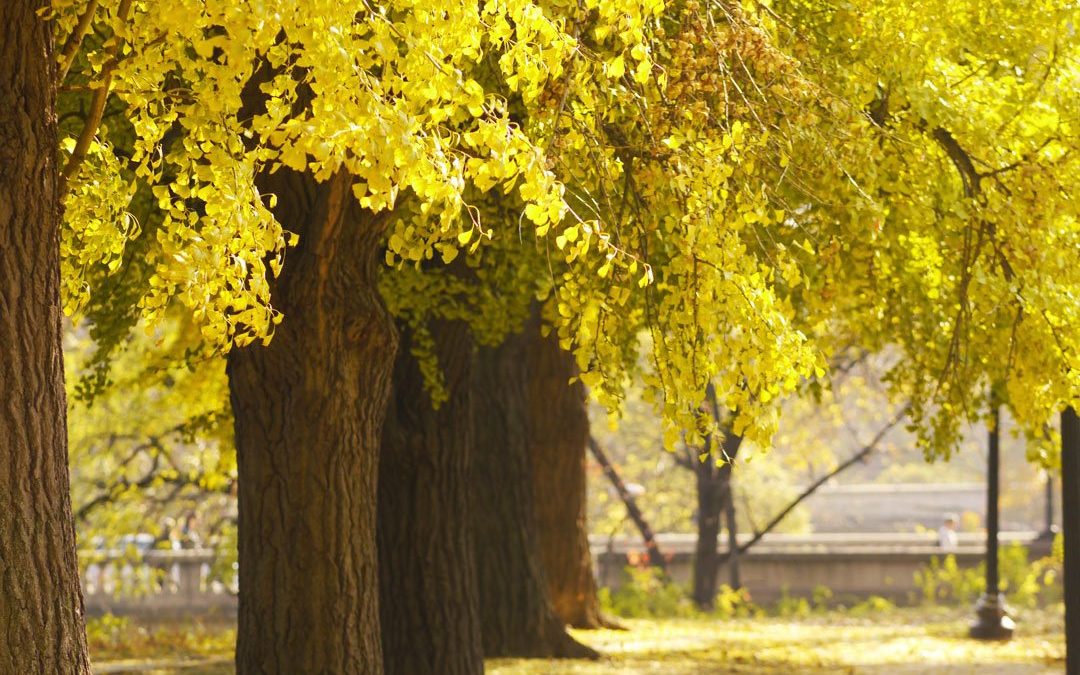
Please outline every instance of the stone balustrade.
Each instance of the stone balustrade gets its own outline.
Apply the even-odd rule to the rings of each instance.
[[[819,585],[829,588],[837,598],[879,595],[902,601],[917,591],[913,575],[934,557],[944,555],[932,534],[873,533],[857,534],[768,535],[740,558],[742,583],[759,603],[775,600],[785,593],[795,596],[810,596]],[[235,574],[224,580],[211,574],[215,555],[213,550],[151,550],[127,554],[117,551],[87,551],[82,554],[85,605],[88,615],[115,614],[157,619],[191,616],[236,617],[237,604]],[[590,536],[597,577],[602,586],[618,587],[624,580],[623,569],[645,551],[639,538]],[[691,578],[695,536],[690,534],[658,534],[658,544],[668,558],[667,567],[674,582],[688,584]],[[961,567],[975,567],[984,557],[982,535],[961,533],[959,547],[953,551]],[[1036,541],[1034,532],[1002,533],[1003,546],[1014,540],[1026,544],[1037,557],[1048,552],[1048,543]],[[726,568],[720,570],[720,582],[727,580]],[[726,544],[721,544],[720,551],[726,553]]]
[[[152,618],[170,618],[180,616],[207,616],[218,615],[227,618],[236,616],[237,604],[235,575],[231,574],[229,579],[216,579],[210,573],[216,556],[213,550],[194,549],[190,550],[151,550],[142,552],[90,551],[82,553],[80,557],[85,568],[82,577],[85,607],[88,615],[116,614]]]
[[[960,567],[973,568],[985,559],[984,536],[976,533],[960,533],[958,547],[948,552],[939,548],[934,533],[823,533],[806,535],[769,534],[739,558],[741,583],[758,603],[774,601],[786,593],[792,596],[810,597],[818,586],[829,588],[835,598],[861,598],[878,595],[902,602],[919,593],[914,574],[934,558],[953,553]],[[640,539],[628,537],[608,537],[593,535],[590,539],[596,572],[600,585],[616,588],[625,580],[623,569],[645,551]],[[689,584],[692,578],[693,553],[697,538],[690,534],[659,534],[656,542],[666,558],[667,571],[675,583]],[[1002,547],[1016,541],[1026,546],[1034,558],[1049,553],[1049,543],[1037,540],[1035,532],[1004,532],[1000,537]],[[719,581],[724,584],[729,577],[727,567],[719,569]],[[722,554],[727,550],[726,541],[718,546]],[[740,544],[745,543],[750,536],[740,536]]]

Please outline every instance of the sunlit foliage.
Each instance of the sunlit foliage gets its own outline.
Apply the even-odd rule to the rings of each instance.
[[[432,317],[466,318],[482,343],[496,343],[542,301],[545,320],[577,357],[582,379],[601,403],[618,409],[630,383],[640,378],[664,423],[664,445],[700,441],[712,424],[700,405],[710,381],[733,416],[732,431],[769,447],[781,400],[827,372],[830,361],[851,345],[900,354],[889,377],[896,400],[908,403],[926,449],[944,455],[957,445],[962,424],[986,414],[992,389],[1033,437],[1044,435],[1048,418],[1080,392],[1080,283],[1076,262],[1080,239],[1070,181],[1076,172],[1077,7],[1059,1],[966,3],[778,0],[763,3],[639,0],[336,3],[328,0],[239,5],[222,0],[56,0],[52,7],[60,49],[62,156],[65,162],[64,305],[72,315],[87,318],[100,351],[85,360],[85,395],[108,383],[113,350],[140,324],[152,333],[180,306],[192,322],[181,351],[186,362],[269,338],[281,317],[269,294],[297,239],[271,213],[278,196],[260,191],[258,176],[288,167],[323,179],[345,172],[362,207],[394,212],[385,240],[384,294],[393,313],[417,328],[416,350],[437,401],[445,396],[423,327]]]

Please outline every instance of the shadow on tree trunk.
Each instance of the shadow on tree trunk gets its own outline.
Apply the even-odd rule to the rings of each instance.
[[[474,443],[470,378],[474,358],[471,334],[465,322],[439,321],[432,326],[432,336],[449,399],[434,410],[417,361],[409,351],[410,332],[405,328],[394,376],[394,391],[385,422],[379,472],[378,529],[382,631],[386,675],[437,673],[448,675],[470,675],[484,672],[472,532],[470,482]]]
[[[569,384],[578,371],[572,355],[560,348],[555,334],[542,337],[538,320],[527,325],[528,349],[528,449],[536,515],[538,543],[549,596],[555,612],[565,624],[582,629],[616,628],[621,626],[601,615],[588,538],[587,513],[586,449],[589,436],[589,423],[584,386],[580,381]]]
[[[282,274],[272,285],[272,301],[286,316],[269,345],[233,350],[227,360],[238,457],[240,598],[237,640],[237,673],[327,673],[363,675],[382,672],[376,557],[376,484],[381,434],[398,337],[374,284],[386,214],[375,216],[360,209],[351,193],[349,176],[341,174],[322,184],[309,176],[283,170],[266,179],[265,189],[281,197],[275,214],[287,229],[300,234],[300,245],[291,251]]]
[[[474,374],[474,395],[476,443],[474,481],[476,500],[474,515],[476,554],[484,652],[487,657],[597,658],[597,652],[573,639],[566,631],[564,623],[555,613],[547,594],[547,586],[539,552],[532,495],[532,482],[526,434],[528,384],[527,379],[527,337],[519,334],[510,336],[499,348],[480,348]]]

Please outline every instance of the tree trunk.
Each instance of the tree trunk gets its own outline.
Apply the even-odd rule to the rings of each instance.
[[[735,502],[735,495],[729,474],[725,503],[725,521],[727,529],[728,551],[726,562],[729,572],[729,584],[731,588],[737,590],[741,588],[737,527],[737,520]]]
[[[393,393],[384,428],[379,472],[378,537],[381,589],[382,642],[387,675],[478,674],[484,671],[471,522],[470,472],[472,468],[473,432],[470,379],[474,354],[470,331],[464,322],[438,322],[432,331],[449,399],[433,410],[417,361],[408,350],[408,332],[403,330],[403,342],[395,366]]]
[[[717,579],[720,565],[723,560],[718,551],[718,537],[720,530],[720,518],[728,499],[731,498],[731,479],[732,463],[736,458],[742,438],[728,432],[721,443],[721,453],[726,461],[722,466],[716,467],[713,457],[706,457],[704,462],[694,461],[693,466],[697,481],[698,503],[698,537],[696,543],[692,594],[694,602],[705,611],[713,607],[717,592]],[[715,417],[719,417],[717,406],[713,403]]]
[[[481,348],[476,362],[473,381],[476,441],[473,478],[475,489],[474,528],[484,655],[491,657],[595,657],[596,653],[570,637],[551,606],[537,546],[530,465],[527,453],[526,423],[527,415],[527,338],[514,334],[499,348]]]
[[[1067,660],[1066,669],[1067,675],[1080,675],[1080,420],[1075,409],[1071,407],[1061,413],[1062,527],[1064,542],[1065,627]]]
[[[60,187],[55,108],[55,70],[51,23],[38,18],[36,11],[48,6],[40,1],[6,0],[0,3],[0,194],[0,341],[3,352],[0,367],[0,554],[0,673],[89,673],[67,465],[66,413],[59,292]]]
[[[352,198],[349,177],[340,173],[322,185],[307,176],[282,170],[268,178],[264,190],[279,195],[278,219],[290,230],[300,234],[300,246],[290,251],[282,276],[273,283],[272,301],[286,315],[269,346],[233,350],[228,364],[238,452],[240,597],[236,672],[291,675],[297,673],[374,674],[382,672],[376,557],[376,487],[381,433],[396,351],[396,332],[374,284],[381,251],[380,234],[387,215],[374,216],[361,210]]]
[[[587,516],[586,447],[589,436],[589,424],[584,387],[581,382],[568,383],[578,372],[573,356],[560,348],[555,334],[541,337],[538,321],[529,327],[530,342],[528,352],[529,385],[528,450],[531,466],[539,548],[549,596],[556,614],[564,623],[579,628],[601,628],[611,624],[601,616],[588,538]]]
[[[698,534],[695,547],[692,596],[696,605],[704,610],[712,609],[717,592],[717,581],[720,559],[718,548],[718,538],[720,530],[720,518],[727,492],[726,480],[721,477],[721,471],[725,474],[730,473],[730,465],[715,467],[711,457],[699,463],[695,468],[697,491]]]

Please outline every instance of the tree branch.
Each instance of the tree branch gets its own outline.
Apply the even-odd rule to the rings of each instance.
[[[775,516],[765,527],[755,532],[753,537],[735,550],[736,555],[742,555],[786,518],[797,506],[832,478],[864,459],[874,451],[887,433],[905,417],[910,407],[909,403],[884,427],[880,430],[868,444],[831,471],[814,482]],[[721,564],[725,563],[731,556],[730,550],[721,559]]]
[[[108,60],[102,69],[102,78],[100,86],[94,91],[86,121],[70,157],[62,170],[62,179],[65,183],[78,169],[85,158],[91,144],[100,126],[109,94],[112,77],[118,63],[116,56],[119,52],[120,40],[114,36],[113,40],[106,49],[109,56]],[[133,0],[121,0],[117,12],[117,21],[122,22],[126,21]]]
[[[99,4],[99,0],[90,0],[80,17],[76,26],[66,40],[61,52],[60,64],[57,75],[57,81],[62,83],[66,77],[74,61]]]
[[[932,137],[944,150],[960,174],[964,187],[965,196],[970,198],[977,197],[981,191],[981,176],[975,167],[970,156],[949,131],[941,127],[936,127],[932,132]]]
[[[650,564],[666,573],[666,566],[663,555],[658,546],[652,529],[649,525],[638,507],[634,498],[629,492],[618,473],[594,438],[590,435],[588,439],[588,446],[593,455],[601,466],[605,475],[609,479],[627,508],[628,513],[641,534],[647,551]]]

